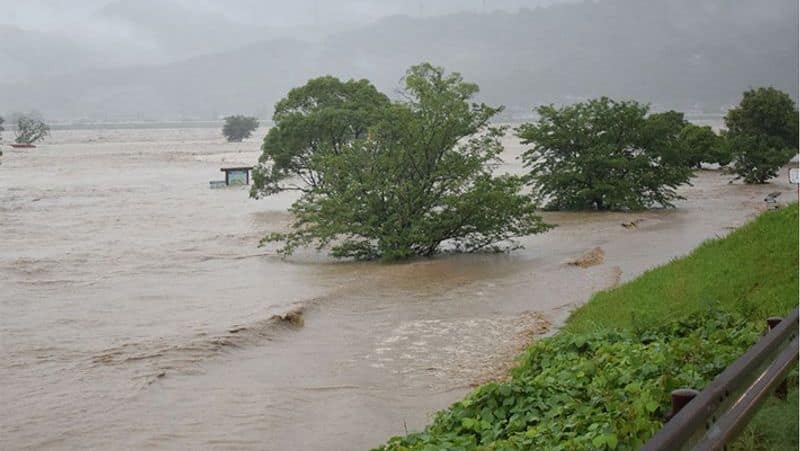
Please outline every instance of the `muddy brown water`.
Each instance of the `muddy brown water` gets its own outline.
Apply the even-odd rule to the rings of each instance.
[[[283,195],[260,201],[250,200],[244,188],[210,190],[207,182],[221,178],[220,166],[250,164],[257,160],[258,139],[228,145],[214,129],[56,131],[47,143],[34,150],[3,148],[0,186],[0,449],[363,449],[378,445],[389,437],[425,426],[432,413],[466,394],[474,384],[501,375],[530,337],[551,332],[564,317],[592,294],[685,253],[704,240],[727,233],[764,209],[764,194],[781,190],[783,203],[798,197],[784,174],[769,186],[744,186],[715,171],[702,171],[676,209],[637,213],[551,213],[544,217],[560,227],[546,234],[522,239],[525,249],[502,255],[452,256],[394,264],[334,262],[311,251],[284,261],[255,246],[264,233],[286,227],[291,196]],[[565,264],[598,246],[605,252],[605,262],[585,269]],[[505,171],[520,172],[519,146],[508,137]],[[294,308],[305,308],[304,328],[271,318]],[[620,225],[639,220],[634,230]]]

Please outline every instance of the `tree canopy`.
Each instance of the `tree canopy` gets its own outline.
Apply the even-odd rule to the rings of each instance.
[[[261,164],[254,169],[252,195],[258,197],[286,190],[298,190],[307,192],[321,185],[323,173],[310,165],[315,154],[329,153],[338,154],[345,150],[356,140],[365,138],[370,127],[374,126],[390,103],[389,98],[380,92],[367,80],[357,80],[342,81],[330,75],[309,80],[304,86],[292,89],[276,106],[273,118],[274,125],[265,137],[262,147]]]
[[[523,163],[531,170],[527,177],[537,200],[545,203],[549,209],[596,209],[600,210],[643,209],[658,205],[668,207],[679,197],[675,190],[678,186],[688,183],[693,170],[677,156],[680,133],[684,126],[682,114],[673,112],[647,117],[648,106],[632,101],[616,101],[604,97],[559,108],[552,105],[538,107],[539,119],[533,123],[524,124],[516,130],[523,143],[533,146],[523,154]]]
[[[257,118],[240,115],[235,115],[226,117],[222,132],[223,134],[229,142],[240,142],[250,137],[254,131],[258,128],[259,124]]]
[[[472,102],[479,86],[464,81],[461,76],[427,64],[410,67],[404,79],[403,101],[393,103],[365,82],[341,82],[329,77],[315,80],[314,98],[326,101],[312,103],[306,109],[295,106],[281,119],[290,118],[301,127],[282,130],[265,139],[260,174],[293,175],[304,183],[302,196],[291,208],[295,218],[290,232],[269,234],[263,242],[283,242],[282,252],[290,255],[297,247],[312,245],[321,248],[330,245],[332,255],[338,257],[397,259],[431,255],[448,250],[467,252],[510,249],[514,246],[512,238],[542,232],[548,228],[537,215],[530,197],[519,193],[524,181],[516,177],[493,174],[503,148],[499,139],[505,131],[488,123],[502,109]],[[278,104],[281,113],[286,105],[296,105],[297,94],[310,92],[301,88]],[[288,142],[297,145],[282,152],[275,144],[286,135],[293,136]],[[269,185],[266,194],[282,188],[269,178]],[[358,96],[338,96],[342,88]],[[321,120],[319,128],[307,126]],[[270,163],[280,168],[262,167]]]
[[[739,105],[731,109],[725,117],[728,144],[734,161],[734,165],[738,175],[748,183],[764,183],[775,176],[780,168],[787,163],[798,150],[798,112],[794,102],[789,95],[772,87],[762,88],[746,90]]]
[[[16,135],[15,142],[19,144],[32,144],[44,139],[45,137],[49,135],[50,127],[42,120],[24,115],[17,118],[16,131]]]
[[[687,123],[681,131],[679,136],[680,148],[680,152],[684,159],[685,163],[690,166],[700,168],[702,163],[714,163],[724,166],[730,163],[731,158],[730,153],[721,136],[715,133],[710,126],[703,126]]]

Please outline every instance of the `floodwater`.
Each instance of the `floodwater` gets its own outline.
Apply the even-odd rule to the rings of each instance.
[[[0,449],[363,449],[378,445],[389,437],[425,426],[432,413],[464,395],[477,383],[502,375],[516,354],[533,336],[548,333],[574,308],[599,289],[606,288],[685,253],[704,240],[725,234],[764,209],[764,194],[781,190],[784,203],[797,197],[784,172],[773,184],[762,186],[727,184],[731,177],[703,170],[676,209],[627,214],[598,213],[545,214],[547,220],[560,226],[547,234],[522,239],[525,249],[502,255],[449,256],[400,264],[334,262],[311,251],[285,261],[256,245],[263,234],[286,227],[290,194],[254,202],[244,188],[209,190],[208,181],[221,179],[220,167],[255,163],[258,155],[258,138],[237,144],[224,143],[216,129],[58,131],[39,149],[3,149],[0,184]],[[564,264],[598,245],[606,252],[605,263],[585,269]],[[509,137],[505,171],[519,172],[519,146]],[[272,318],[302,308],[304,325]],[[623,228],[621,222],[639,221],[636,229]]]

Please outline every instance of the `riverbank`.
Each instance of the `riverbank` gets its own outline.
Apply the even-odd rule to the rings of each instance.
[[[700,389],[757,340],[769,316],[784,316],[797,306],[798,280],[798,204],[767,213],[723,239],[708,241],[687,256],[650,271],[619,287],[599,293],[572,314],[563,329],[551,339],[540,340],[527,350],[507,382],[484,385],[447,410],[438,414],[434,423],[423,432],[392,439],[384,450],[463,449],[538,449],[562,446],[566,449],[637,449],[659,428],[668,410],[671,389],[687,387]],[[792,372],[788,401],[772,401],[731,449],[798,449],[797,380],[796,370]]]
[[[207,182],[221,178],[220,167],[256,163],[263,129],[244,143],[226,143],[218,129],[198,129],[55,131],[37,150],[4,150],[0,191],[0,336],[0,380],[4,380],[0,448],[31,449],[97,448],[102,449],[362,449],[377,446],[391,436],[425,427],[433,413],[464,397],[475,385],[501,373],[532,337],[555,330],[560,320],[596,292],[630,280],[650,268],[686,254],[706,239],[725,235],[765,209],[765,194],[780,190],[782,203],[796,198],[796,187],[789,184],[785,172],[770,185],[729,184],[731,177],[715,171],[700,171],[675,209],[630,213],[543,213],[556,230],[520,240],[525,248],[508,254],[447,256],[396,264],[334,262],[313,251],[285,260],[267,255],[272,249],[256,248],[262,235],[285,228],[292,197],[282,195],[254,202],[242,188],[210,190]],[[501,171],[521,173],[519,141],[508,135]],[[272,321],[272,317],[305,306],[304,327]],[[586,268],[566,263],[600,246],[603,262]]]

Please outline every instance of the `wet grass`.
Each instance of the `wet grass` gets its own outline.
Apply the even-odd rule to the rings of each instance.
[[[794,388],[790,390],[786,399],[771,398],[765,403],[746,429],[739,437],[736,442],[729,447],[729,451],[795,451],[799,449],[800,443],[798,439],[799,429],[798,406],[797,373],[795,368],[794,376],[789,378],[789,386]]]
[[[765,321],[768,316],[784,316],[798,305],[798,204],[793,204],[780,210],[768,212],[722,239],[707,241],[689,255],[647,272],[636,279],[617,288],[596,294],[590,301],[571,316],[564,330],[569,333],[582,333],[608,329],[625,329],[657,327],[673,319],[680,318],[705,309],[710,305],[719,305],[726,310],[740,313],[755,321]]]

